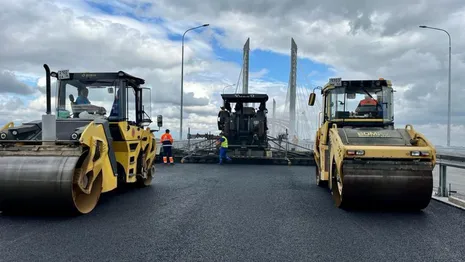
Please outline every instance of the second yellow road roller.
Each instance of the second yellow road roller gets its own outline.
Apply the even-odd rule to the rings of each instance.
[[[156,154],[156,141],[153,133],[158,130],[149,128],[152,122],[150,115],[150,105],[143,104],[143,97],[151,100],[150,88],[142,87],[144,80],[122,71],[102,73],[97,72],[71,73],[67,70],[52,72],[45,63],[46,81],[46,111],[41,120],[28,122],[18,126],[8,122],[0,131],[0,211],[19,210],[25,211],[32,210],[55,211],[76,214],[87,214],[96,207],[102,193],[109,192],[124,184],[134,184],[143,187],[150,185],[154,174],[154,161]],[[52,114],[51,105],[52,96],[51,87],[51,77],[56,78],[56,115]],[[156,117],[158,129],[162,126],[162,115]]]
[[[434,147],[423,134],[419,133],[410,124],[402,128],[394,128],[394,92],[391,81],[382,78],[370,80],[343,80],[339,78],[331,78],[324,87],[315,88],[310,95],[308,103],[313,106],[316,98],[315,89],[321,89],[323,110],[320,114],[320,118],[314,144],[314,157],[316,161],[316,183],[321,186],[328,186],[337,206],[343,208],[387,207],[392,208],[421,210],[428,206],[432,196],[433,188],[433,172],[436,162],[436,152]]]

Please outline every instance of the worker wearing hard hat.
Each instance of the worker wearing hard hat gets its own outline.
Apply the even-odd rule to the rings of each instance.
[[[228,162],[233,160],[227,156],[228,142],[227,138],[225,137],[223,132],[220,133],[220,137],[217,141],[217,145],[220,145],[219,160],[219,164],[222,165],[223,163],[223,159],[226,159]]]
[[[173,139],[170,133],[170,129],[166,129],[165,133],[161,136],[161,142],[163,146],[163,150],[164,154],[163,159],[164,164],[167,164],[168,157],[169,158],[170,164],[174,164],[174,160],[172,156],[172,151]]]

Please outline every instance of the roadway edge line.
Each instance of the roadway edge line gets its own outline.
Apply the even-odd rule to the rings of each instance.
[[[440,197],[433,195],[432,198],[434,200],[441,203],[454,207],[461,210],[465,211],[465,207],[463,207],[452,202],[451,203],[447,197]],[[463,201],[464,203],[465,205],[465,201]]]

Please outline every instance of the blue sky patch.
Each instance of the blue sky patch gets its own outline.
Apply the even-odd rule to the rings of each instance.
[[[133,12],[124,12],[120,6],[115,6],[109,3],[100,2],[96,2],[91,0],[83,0],[90,7],[98,10],[105,14],[112,15],[125,16],[136,20],[142,22],[151,23],[155,23],[159,24],[164,22],[163,18],[157,17],[143,18],[135,15]],[[134,10],[138,9],[143,11],[148,9],[151,5],[150,3],[146,3],[138,5],[136,4],[126,3],[124,4],[120,3],[119,5],[127,6]]]
[[[88,0],[84,0],[84,1],[89,7],[94,8],[99,10],[103,13],[112,15],[115,14],[114,9],[114,8],[111,4],[99,3],[92,1]]]
[[[268,74],[262,77],[261,80],[276,82],[274,81],[284,82],[288,82],[290,73],[290,50],[288,55],[276,53],[270,51],[258,50],[251,50],[249,56],[249,72],[257,72],[263,69],[267,70]],[[315,85],[315,81],[323,79],[326,81],[332,74],[328,66],[298,57],[297,66],[297,85]],[[242,64],[242,51],[234,50],[223,48],[217,40],[213,39],[211,43],[215,54],[218,59],[224,61],[233,62],[241,66]]]
[[[169,40],[173,41],[177,41],[181,42],[182,41],[182,37],[185,31],[181,34],[169,32],[167,33],[168,37]],[[189,37],[193,35],[190,34],[200,33],[203,32],[201,31],[207,28],[203,27],[197,29],[189,31],[185,36],[185,42],[187,42]],[[209,30],[213,30],[215,34],[219,34],[221,31],[221,30],[211,27],[209,27]],[[188,29],[190,28],[186,28],[186,30]],[[200,23],[199,25],[201,25]]]
[[[249,72],[258,72],[264,69],[269,72],[260,78],[263,80],[274,82],[276,81],[288,83],[290,71],[290,54],[280,54],[262,50],[251,50],[249,61]],[[326,81],[332,74],[326,65],[313,62],[307,59],[298,58],[297,67],[297,85],[316,86],[317,82]],[[212,38],[211,43],[215,56],[220,60],[235,63],[240,66],[242,65],[242,51],[228,49],[223,47],[216,38],[225,34],[223,30],[211,26],[209,29],[214,31],[216,36]],[[121,14],[119,9],[115,11],[115,7],[110,4],[102,3],[96,3],[90,0],[85,0],[88,5],[99,10],[104,13],[112,15],[125,15],[140,21],[159,24],[164,22],[162,18],[152,18],[148,20],[137,17],[132,14],[128,13]],[[182,34],[168,33],[168,38],[172,41],[182,41]],[[150,3],[143,6],[138,7],[144,9],[150,7]],[[243,40],[245,44],[246,39]],[[197,30],[201,31],[202,29]]]

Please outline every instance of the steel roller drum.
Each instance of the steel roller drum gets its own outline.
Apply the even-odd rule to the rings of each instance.
[[[403,209],[423,209],[427,207],[431,199],[433,190],[433,184],[432,165],[428,162],[381,161],[365,161],[357,163],[356,161],[348,161],[343,163],[342,196],[342,203],[341,207],[347,208],[356,207],[385,207]],[[336,190],[340,189],[340,183],[332,187]],[[340,191],[335,194],[338,195]]]
[[[0,210],[21,210],[25,211],[38,210],[42,210],[72,213],[86,213],[91,211],[98,200],[102,181],[97,179],[94,185],[94,189],[89,196],[77,190],[73,191],[77,186],[73,186],[73,176],[76,165],[78,164],[79,156],[61,156],[6,156],[0,157]]]

